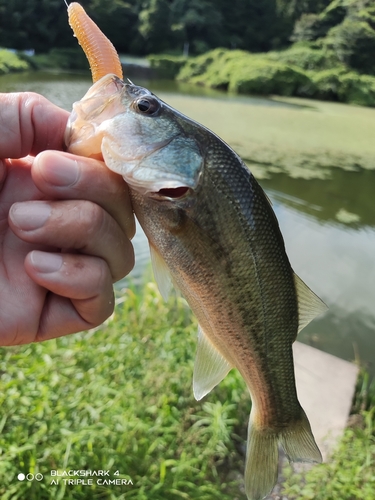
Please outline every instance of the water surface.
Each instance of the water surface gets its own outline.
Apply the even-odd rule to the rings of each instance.
[[[162,81],[135,82],[146,85],[170,104],[212,129],[240,153],[269,195],[280,224],[293,268],[302,278],[329,306],[328,312],[315,320],[300,334],[300,340],[348,360],[358,357],[375,373],[375,220],[374,198],[375,176],[375,109],[298,99],[271,99],[231,96],[217,91]],[[0,77],[0,92],[29,90],[41,93],[60,106],[70,110],[73,102],[81,98],[90,85],[90,76],[46,73],[26,73]],[[138,231],[134,241],[137,263],[131,277],[139,279],[149,261],[147,242],[142,232]]]

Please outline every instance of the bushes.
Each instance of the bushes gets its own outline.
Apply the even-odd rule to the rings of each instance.
[[[310,81],[305,74],[297,68],[289,66],[280,62],[267,59],[264,55],[252,54],[238,50],[232,51],[217,49],[189,60],[181,70],[178,76],[178,80],[209,86],[215,88],[227,89],[233,92],[263,94],[278,93],[284,95],[295,95],[305,85]]]
[[[336,68],[333,69],[322,71],[311,76],[316,86],[315,97],[324,100],[331,100],[335,101],[339,100],[339,90],[341,86],[340,79],[342,75],[343,71]]]
[[[162,55],[150,55],[146,58],[149,60],[151,68],[153,68],[156,72],[158,77],[161,78],[174,79],[182,67],[187,61],[186,57],[182,56],[165,55],[161,54]]]
[[[178,80],[220,89],[228,90],[232,92],[264,95],[275,94],[286,96],[294,96],[307,97],[371,106],[375,106],[375,77],[359,74],[350,70],[338,60],[333,52],[324,48],[319,49],[307,44],[297,44],[290,49],[280,52],[271,52],[264,54],[253,54],[243,51],[236,50],[216,49],[200,56],[188,59],[177,75]]]
[[[251,56],[249,53],[239,50],[230,51],[225,49],[216,49],[206,53],[195,58],[191,58],[181,70],[178,76],[179,81],[188,81],[192,83],[222,89],[228,89],[232,75],[234,74],[243,66],[249,65]]]
[[[75,48],[62,48],[60,49],[56,48],[51,50],[46,54],[36,55],[32,57],[32,63],[36,69],[51,69],[76,70],[88,69],[88,62],[84,53],[80,47]]]
[[[230,79],[229,90],[240,93],[250,93],[267,95],[272,94],[277,94],[289,96],[303,94],[303,87],[309,87],[310,80],[307,75],[295,68],[284,64],[263,59],[255,59],[249,66],[240,66]]]
[[[266,55],[267,59],[284,63],[285,64],[292,65],[304,70],[313,70],[318,71],[338,66],[342,65],[341,64],[334,52],[330,50],[313,48],[312,44],[300,42],[301,43],[297,43],[287,50],[275,52],[270,52]]]
[[[11,72],[22,71],[30,69],[34,70],[45,69],[81,70],[84,69],[88,69],[88,62],[84,53],[80,47],[75,48],[53,49],[46,54],[42,54],[31,56],[23,53],[17,54],[5,49],[0,50],[0,75]]]
[[[0,75],[5,74],[10,72],[21,71],[26,71],[29,67],[28,63],[20,58],[18,55],[5,49],[0,49]]]
[[[341,84],[339,96],[339,100],[350,103],[375,107],[375,78],[367,75],[359,75],[353,72],[342,75]]]
[[[342,70],[336,68],[320,72],[313,74],[312,78],[315,85],[315,89],[314,97],[325,100],[331,100],[354,104],[369,106],[375,106],[375,78],[367,75],[360,75],[354,72],[346,72]]]

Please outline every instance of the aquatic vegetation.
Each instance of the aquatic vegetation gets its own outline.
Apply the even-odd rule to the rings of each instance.
[[[277,173],[287,174],[289,178],[314,179],[327,179],[334,178],[338,170],[357,172],[374,169],[375,144],[373,140],[375,132],[375,117],[374,110],[369,108],[305,99],[275,97],[271,100],[234,96],[222,99],[218,95],[214,98],[188,97],[169,94],[161,96],[170,104],[214,131],[236,150],[249,166],[257,179],[266,179]],[[336,212],[342,207],[338,206]]]

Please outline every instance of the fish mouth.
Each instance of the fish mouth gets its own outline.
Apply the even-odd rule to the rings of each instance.
[[[101,147],[101,142],[103,134],[101,127],[105,121],[112,118],[122,112],[126,112],[126,108],[121,101],[121,95],[126,84],[115,75],[109,74],[103,77],[93,85],[89,89],[81,100],[73,104],[73,109],[67,122],[64,137],[64,141],[67,151],[82,156],[91,157],[102,160]]]
[[[179,200],[185,198],[192,193],[191,187],[187,186],[179,186],[174,188],[163,188],[158,191],[151,194],[152,198],[163,200]]]

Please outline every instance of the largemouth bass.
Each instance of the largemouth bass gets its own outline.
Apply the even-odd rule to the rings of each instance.
[[[292,347],[298,332],[314,317],[325,309],[325,305],[293,272],[287,256],[278,223],[269,201],[256,180],[237,154],[215,134],[177,111],[146,89],[123,81],[114,75],[107,75],[94,84],[82,100],[74,104],[66,135],[68,150],[72,153],[104,159],[109,168],[123,176],[130,188],[134,211],[149,241],[156,280],[164,298],[168,295],[171,283],[181,291],[199,321],[198,344],[193,377],[193,388],[196,399],[201,399],[224,378],[231,368],[237,368],[246,382],[253,400],[249,422],[245,477],[245,491],[250,500],[259,500],[270,492],[277,480],[278,466],[278,448],[280,444],[290,461],[321,462],[321,455],[313,437],[309,423],[296,395]]]

